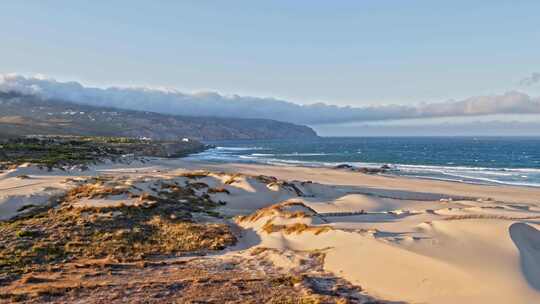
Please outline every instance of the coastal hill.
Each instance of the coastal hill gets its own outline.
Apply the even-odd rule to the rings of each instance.
[[[40,135],[68,135],[101,136],[145,137],[157,140],[175,140],[186,137],[201,140],[258,139],[302,138],[317,137],[315,131],[308,127],[294,124],[265,119],[249,119],[206,117],[202,112],[200,117],[168,115],[144,111],[137,111],[97,106],[82,105],[63,100],[51,99],[44,99],[34,96],[11,92],[0,92],[0,134],[7,136]]]

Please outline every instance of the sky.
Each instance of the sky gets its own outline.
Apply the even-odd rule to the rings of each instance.
[[[225,95],[237,94],[243,96],[268,97],[303,104],[322,102],[333,105],[360,107],[394,104],[409,105],[466,99],[477,96],[498,95],[518,91],[534,97],[540,96],[540,1],[319,1],[315,0],[275,1],[41,1],[19,0],[0,3],[0,74],[15,73],[25,75],[43,74],[61,81],[76,81],[86,85],[105,88],[111,86],[136,86],[156,88],[173,88],[186,93],[210,91]]]
[[[22,1],[2,1],[0,12],[0,68],[2,73],[44,74],[63,80],[75,80],[96,86],[127,85],[170,87],[189,92],[210,90],[222,93],[281,98],[301,103],[321,102],[344,105],[372,105],[384,103],[402,104],[464,98],[477,95],[498,94],[517,89],[529,94],[540,95],[540,86],[520,85],[521,80],[540,70],[540,32],[540,1],[394,1],[95,1]]]

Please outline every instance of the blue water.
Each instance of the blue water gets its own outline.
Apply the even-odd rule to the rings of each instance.
[[[493,184],[504,184],[540,187],[540,137],[530,138],[512,138],[426,137],[390,137],[346,138],[331,137],[305,140],[226,141],[209,143],[218,147],[194,156],[195,159],[220,162],[243,162],[282,165],[321,166],[328,167],[345,163],[360,167],[379,167],[385,164],[392,166],[391,174],[474,183]]]

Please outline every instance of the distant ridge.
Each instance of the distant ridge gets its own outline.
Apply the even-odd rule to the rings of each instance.
[[[107,107],[84,105],[62,100],[52,99],[44,99],[36,96],[23,94],[15,92],[0,92],[0,136],[6,137],[28,135],[73,135],[143,137],[161,140],[173,140],[186,137],[202,140],[257,139],[276,139],[317,137],[316,132],[309,127],[305,126],[265,119],[248,119],[213,117],[203,116],[183,116],[169,115],[143,111],[127,110]]]

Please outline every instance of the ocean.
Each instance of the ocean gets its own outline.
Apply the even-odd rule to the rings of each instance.
[[[391,168],[387,174],[471,183],[490,184],[501,184],[540,187],[540,137],[385,137],[364,137],[360,138],[320,137],[322,138],[299,140],[260,140],[207,142],[217,147],[195,155],[189,158],[206,161],[221,162],[262,163],[264,164],[331,167],[341,164],[348,164],[358,167],[380,167],[388,164]]]

